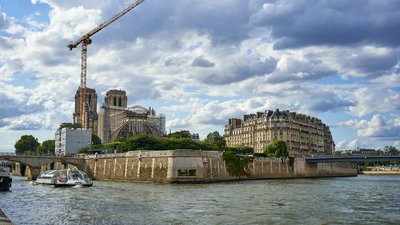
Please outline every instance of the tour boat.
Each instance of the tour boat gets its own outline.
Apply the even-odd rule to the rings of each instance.
[[[0,191],[9,191],[11,187],[12,181],[12,179],[10,169],[7,165],[6,162],[0,161]]]
[[[41,173],[37,178],[35,184],[38,184],[53,185],[57,187],[66,186],[78,186],[89,187],[93,185],[93,183],[89,177],[84,172],[79,170],[75,168],[71,169],[51,170]]]

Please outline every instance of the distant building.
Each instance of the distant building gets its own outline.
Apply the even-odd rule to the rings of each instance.
[[[162,114],[156,115],[156,113],[154,109],[150,107],[149,106],[148,113],[147,122],[151,125],[155,127],[157,129],[162,133],[162,135],[166,134],[166,118],[164,114]]]
[[[224,132],[224,138],[228,146],[244,146],[253,147],[256,152],[262,152],[264,147],[276,139],[285,141],[290,155],[295,156],[322,155],[332,155],[334,151],[334,144],[329,127],[323,123],[317,118],[308,116],[294,112],[284,111],[279,111],[277,108],[275,111],[269,110],[255,114],[244,115],[244,120],[233,118],[229,119],[228,123],[225,127]]]
[[[111,142],[124,137],[130,136],[137,133],[143,133],[151,135],[160,136],[166,134],[165,125],[166,118],[163,114],[157,115],[154,109],[151,108],[147,109],[141,106],[136,105],[131,107],[127,107],[127,99],[126,92],[121,90],[109,90],[106,94],[103,105],[100,108],[100,114],[98,124],[98,135],[104,144],[105,143]]]
[[[58,129],[55,134],[55,155],[67,155],[74,154],[78,153],[79,149],[83,147],[90,146],[91,144],[92,133],[91,130],[83,129],[79,129],[61,128],[63,129]]]
[[[191,139],[194,141],[200,141],[200,137],[198,133],[194,133],[192,134],[191,135]]]
[[[357,148],[357,150],[345,150],[340,153],[343,155],[359,156],[368,155],[384,155],[384,153],[382,151],[373,149]]]
[[[352,151],[352,155],[370,155],[376,153],[380,154],[374,149],[369,149],[361,148],[357,148],[357,150],[356,151]]]
[[[341,150],[343,151],[339,151],[341,155],[351,155],[352,154],[352,150]]]

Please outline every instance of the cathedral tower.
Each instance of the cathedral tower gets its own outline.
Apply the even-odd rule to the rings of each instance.
[[[97,135],[98,125],[97,101],[97,94],[95,89],[87,88],[86,89],[86,105],[87,109],[86,112],[87,112],[85,124],[81,124],[83,128],[91,129],[93,133]],[[73,122],[76,123],[80,123],[80,94],[79,89],[78,89],[75,95],[75,111],[73,114]]]

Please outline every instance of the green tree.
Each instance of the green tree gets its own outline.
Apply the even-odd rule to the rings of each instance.
[[[289,157],[289,154],[287,149],[286,142],[282,140],[276,140],[276,139],[271,142],[271,143],[264,147],[264,153],[268,155],[270,157],[280,157],[285,158]]]
[[[58,129],[61,130],[63,128],[69,128],[73,129],[82,128],[82,125],[79,123],[61,123]]]
[[[239,177],[239,179],[243,176],[248,176],[251,174],[248,172],[249,168],[249,163],[253,161],[253,157],[245,156],[241,156],[238,154],[234,152],[228,150],[223,152],[223,159],[225,163],[228,174],[231,176]]]
[[[397,155],[399,154],[399,150],[397,150],[397,148],[393,146],[385,146],[384,151],[387,155]]]
[[[369,155],[375,155],[373,156],[383,155],[382,151],[380,150],[376,150],[374,151],[369,153]]]
[[[143,134],[138,134],[119,140],[118,142],[102,144],[95,146],[91,149],[103,149],[116,148],[120,152],[124,152],[138,150],[169,150],[182,149],[205,150],[218,150],[217,146],[213,144],[201,141],[194,141],[190,138],[179,138],[171,137],[173,138],[163,137],[159,137],[151,136]],[[84,153],[88,151],[90,147],[85,147],[80,149],[80,153]]]
[[[342,156],[342,152],[340,151],[335,151],[334,154],[334,156]]]
[[[254,154],[254,149],[253,147],[245,146],[228,146],[230,147],[226,147],[225,150],[228,151],[238,154],[243,155],[250,155]]]
[[[167,137],[170,138],[191,138],[191,136],[190,132],[186,131],[176,131],[176,132],[168,134]]]
[[[47,141],[43,141],[41,145],[37,148],[37,152],[40,154],[53,154],[55,149],[55,141],[53,140],[45,140]]]
[[[100,145],[101,144],[101,140],[96,134],[92,133],[92,145]]]
[[[23,135],[15,144],[14,146],[16,151],[16,153],[23,154],[36,152],[37,149],[40,145],[37,139],[31,135]]]
[[[214,144],[220,149],[222,149],[226,148],[226,142],[223,137],[223,136],[220,135],[218,131],[213,131],[215,132],[210,132],[207,136],[204,141],[209,143]]]

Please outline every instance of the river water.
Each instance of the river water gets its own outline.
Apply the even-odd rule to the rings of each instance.
[[[0,192],[0,207],[16,225],[23,224],[108,224],[241,224],[400,224],[400,176],[368,175],[360,175],[356,177],[309,179],[285,179],[246,181],[206,184],[162,184],[107,182],[95,181],[93,187],[87,188],[55,188],[48,186],[33,185],[23,177],[14,177],[12,192]]]

